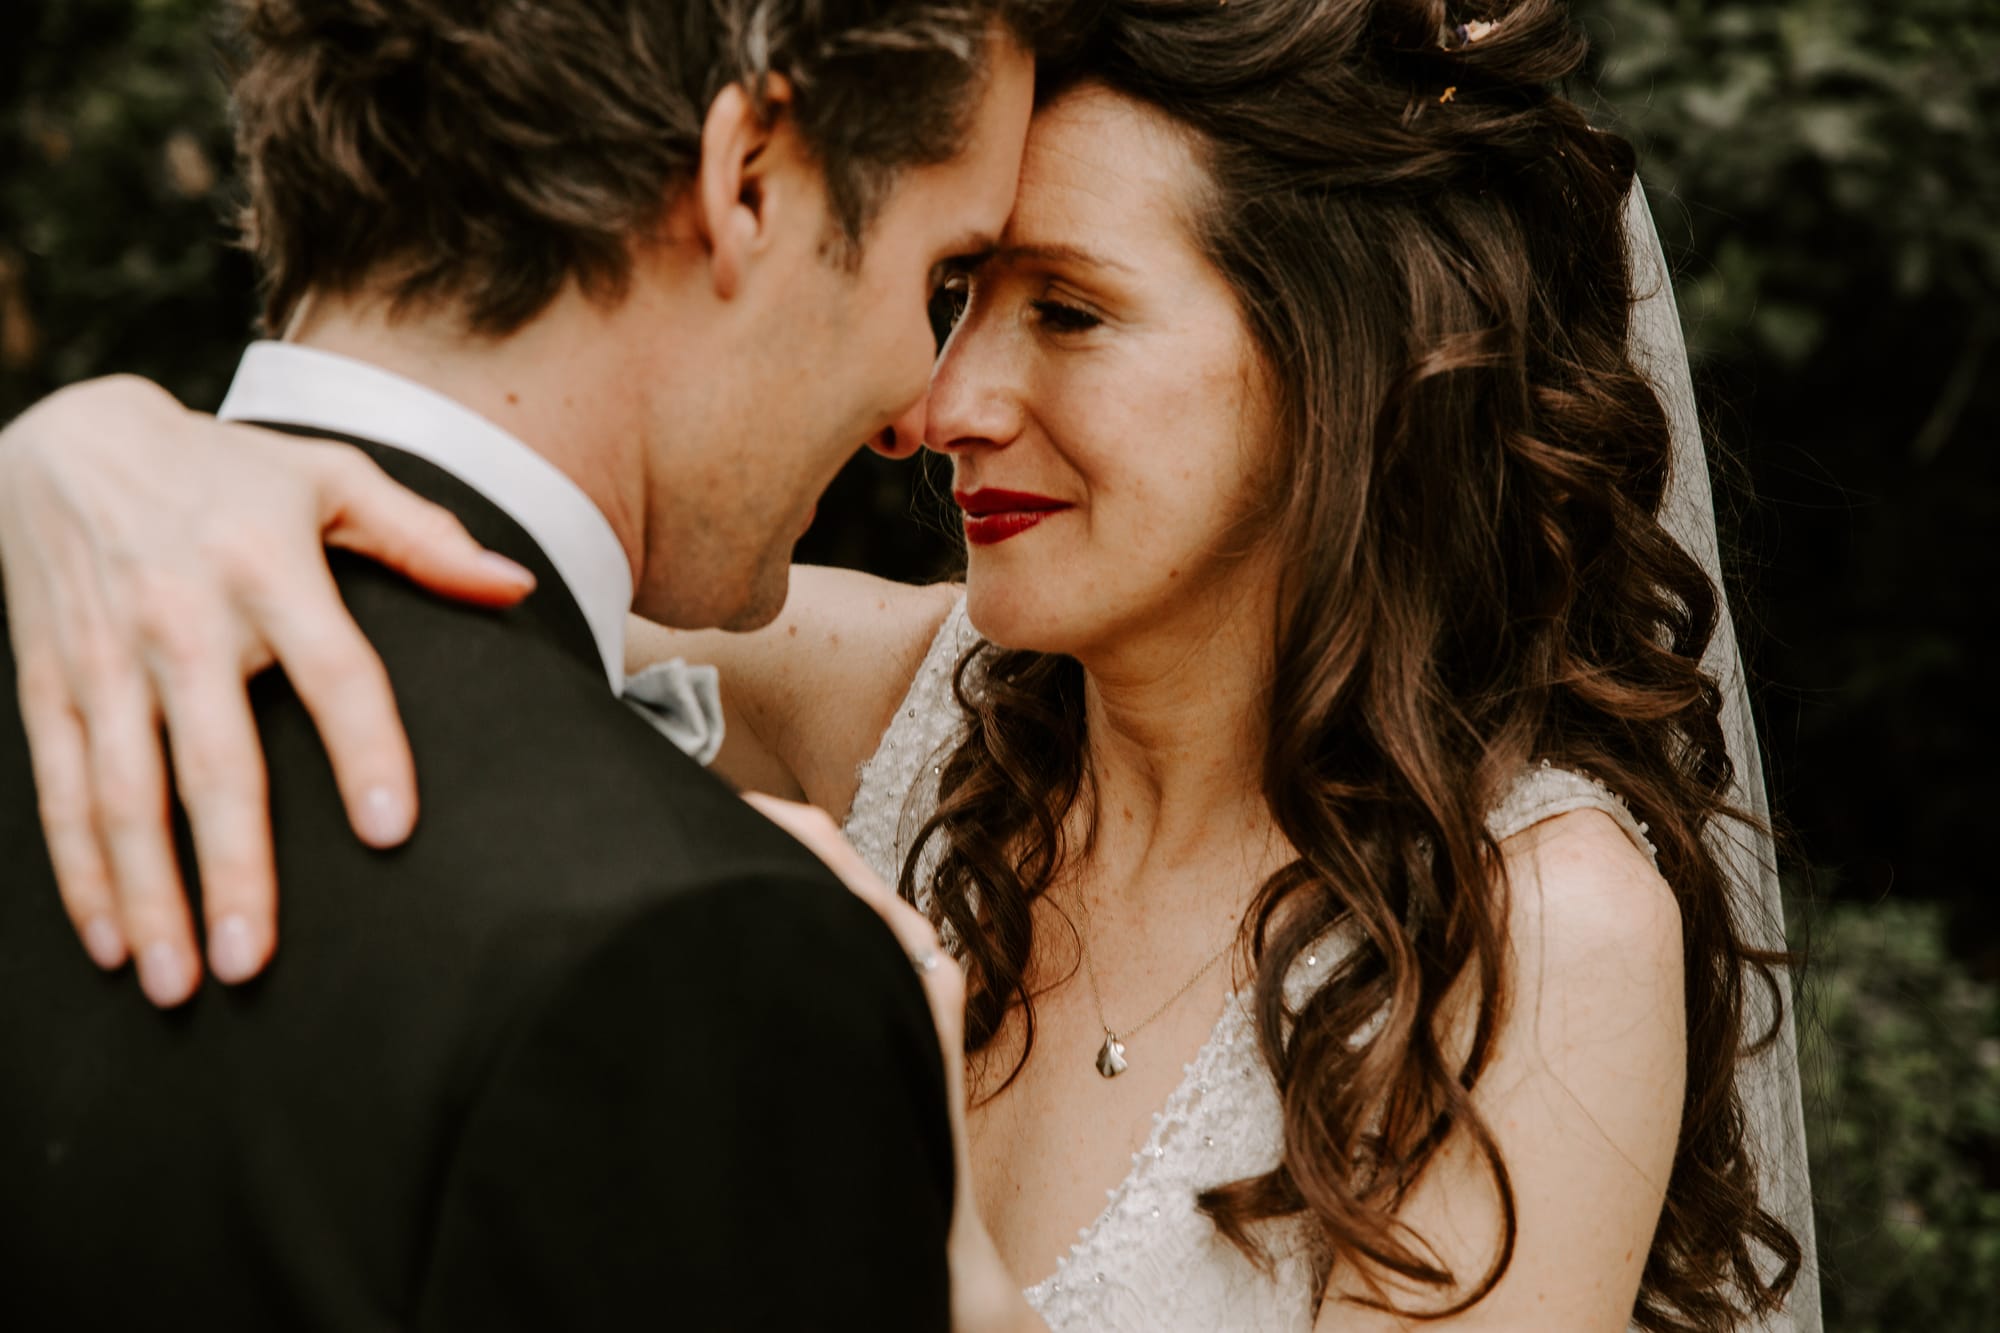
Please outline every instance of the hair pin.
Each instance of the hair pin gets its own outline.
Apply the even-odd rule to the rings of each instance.
[[[1452,85],[1447,87],[1440,96],[1438,100],[1440,105],[1448,104],[1454,101],[1457,90],[1457,85]]]
[[[1498,25],[1495,21],[1476,20],[1456,25],[1441,33],[1439,43],[1442,48],[1449,51],[1455,51],[1483,40],[1494,32]]]

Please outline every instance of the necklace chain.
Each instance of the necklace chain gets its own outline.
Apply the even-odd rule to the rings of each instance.
[[[1086,908],[1086,934],[1079,940],[1086,978],[1105,1039],[1096,1056],[1096,1068],[1106,1078],[1112,1078],[1126,1069],[1125,1039],[1134,1036],[1161,1016],[1206,976],[1230,951],[1236,941],[1234,935],[1191,976],[1142,1020],[1120,1033],[1113,1029],[1105,1015],[1100,992],[1091,962],[1088,934],[1089,920]]]

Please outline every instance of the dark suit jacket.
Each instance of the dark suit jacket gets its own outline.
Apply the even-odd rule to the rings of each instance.
[[[233,991],[211,983],[181,1012],[154,1012],[127,975],[101,976],[83,956],[61,911],[39,827],[25,739],[14,707],[0,710],[0,1328],[203,1330],[945,1328],[952,1164],[938,1045],[914,971],[885,927],[825,870],[610,695],[584,618],[541,552],[509,517],[453,477],[405,453],[368,447],[396,477],[457,512],[480,540],[534,568],[541,586],[523,607],[501,614],[441,603],[364,560],[335,557],[343,595],[388,665],[419,764],[424,818],[405,849],[374,854],[351,836],[314,726],[277,671],[254,683],[277,837],[283,945],[265,978]],[[0,698],[14,699],[14,659],[0,650]]]

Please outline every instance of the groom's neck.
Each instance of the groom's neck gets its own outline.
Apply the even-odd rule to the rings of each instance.
[[[641,574],[645,522],[647,410],[641,392],[649,377],[628,372],[613,325],[615,316],[571,290],[524,328],[498,340],[468,333],[457,310],[392,315],[383,302],[316,296],[308,301],[284,340],[374,364],[442,394],[499,425],[568,475],[603,512],[630,560],[636,586]]]

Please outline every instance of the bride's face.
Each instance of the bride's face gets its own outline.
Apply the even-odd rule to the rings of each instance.
[[[1030,129],[1017,203],[998,251],[952,285],[959,317],[934,373],[925,439],[954,462],[953,493],[967,513],[969,615],[982,634],[1005,646],[1090,656],[1125,639],[1259,604],[1269,571],[1246,524],[1271,442],[1263,372],[1229,286],[1200,250],[1191,228],[1205,176],[1186,137],[1156,112],[1106,91],[1087,87],[1066,95],[1038,114]]]

